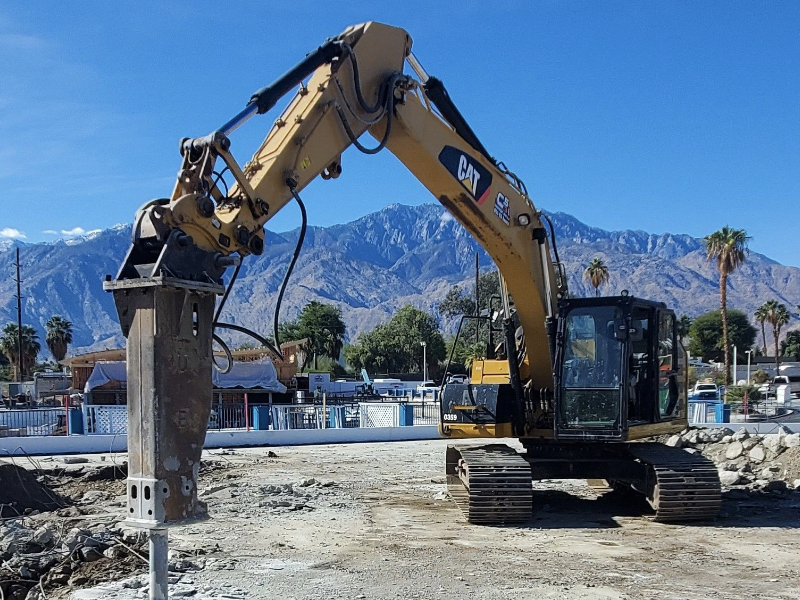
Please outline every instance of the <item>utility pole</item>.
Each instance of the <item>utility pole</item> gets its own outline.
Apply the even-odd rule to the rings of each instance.
[[[475,299],[476,305],[475,312],[475,316],[478,317],[480,316],[480,311],[479,272],[479,254],[477,251],[475,254]],[[476,318],[476,344],[480,343],[480,320]]]
[[[22,350],[22,322],[21,299],[20,257],[20,253],[19,248],[16,248],[16,262],[17,314],[17,324],[18,328],[17,335],[17,348],[18,352],[17,357],[17,381],[22,382],[22,367],[23,363]]]

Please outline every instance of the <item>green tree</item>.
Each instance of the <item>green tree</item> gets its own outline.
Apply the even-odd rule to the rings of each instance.
[[[333,377],[338,378],[343,378],[351,375],[340,363],[328,356],[319,357],[318,364],[318,370],[325,372],[330,372]]]
[[[727,313],[727,279],[746,259],[747,249],[747,242],[750,238],[743,229],[735,229],[725,226],[720,230],[708,235],[703,239],[708,261],[715,259],[720,278],[720,305],[723,337],[722,346],[725,368],[725,382],[730,384],[730,349]]]
[[[12,376],[12,368],[7,357],[0,350],[0,380],[5,381],[11,380]]]
[[[466,290],[457,285],[450,289],[439,306],[439,312],[446,317],[451,318],[456,316],[476,314],[475,301],[475,285]],[[478,288],[480,305],[478,309],[482,311],[490,308],[491,298],[500,295],[499,277],[497,271],[488,271],[480,274],[478,278]]]
[[[475,323],[465,322],[458,341],[458,346],[453,354],[453,363],[449,367],[450,371],[459,373],[466,372],[474,358],[486,356],[487,348],[489,341],[489,325],[487,321],[482,320]],[[476,314],[474,285],[468,290],[463,289],[459,286],[453,286],[439,306],[439,312],[446,317],[451,317]],[[497,299],[500,295],[500,280],[498,271],[491,271],[479,274],[478,285],[480,306],[479,312],[490,316],[493,311],[502,310]],[[446,357],[450,357],[455,337],[446,343]],[[500,335],[494,334],[493,344],[499,342]]]
[[[749,406],[754,407],[764,399],[757,385],[732,385],[727,388],[726,395],[726,402],[733,404],[743,404],[745,393],[747,393]]]
[[[406,305],[399,310],[388,323],[380,325],[371,331],[360,335],[356,344],[348,345],[345,349],[345,355],[350,366],[357,370],[363,368],[375,372],[397,373],[404,372],[422,372],[422,364],[423,354],[421,342],[425,341],[427,345],[426,353],[429,372],[435,372],[439,362],[445,358],[445,344],[437,323],[434,317],[410,305]]]
[[[800,331],[789,331],[785,338],[781,343],[781,354],[783,357],[792,358],[795,360],[800,361]]]
[[[68,349],[68,345],[73,341],[73,326],[70,321],[58,315],[54,315],[45,323],[46,335],[45,340],[48,348],[55,359],[56,363],[60,363],[65,357]]]
[[[20,375],[21,380],[27,374],[31,373],[36,361],[37,356],[41,348],[36,330],[32,327],[27,325],[22,325],[22,372]],[[18,333],[19,329],[16,323],[8,323],[3,329],[0,335],[0,350],[14,366],[18,364]]]
[[[761,369],[757,369],[753,374],[752,378],[754,383],[759,384],[763,384],[769,381],[769,376],[766,371]]]
[[[683,345],[684,340],[689,334],[690,328],[692,323],[692,319],[687,315],[683,314],[677,321],[677,333],[680,340]]]
[[[313,301],[305,306],[296,320],[282,323],[279,327],[279,335],[282,341],[297,340],[308,340],[302,347],[308,358],[300,368],[301,372],[307,361],[313,357],[315,370],[318,365],[318,358],[324,356],[337,360],[343,348],[346,328],[341,316],[341,310],[336,306]]]
[[[724,337],[721,310],[716,310],[697,317],[692,323],[689,333],[690,340],[689,349],[693,356],[700,356],[704,360],[713,360],[717,361],[724,356]],[[742,311],[732,309],[727,312],[728,334],[728,342],[742,350],[749,349],[754,343],[757,333],[747,317]]]
[[[609,281],[609,272],[607,267],[603,260],[598,257],[592,259],[589,265],[585,270],[583,274],[584,279],[590,282],[595,289],[595,297],[599,296],[599,287]]]
[[[766,332],[765,325],[767,318],[769,310],[769,303],[765,303],[758,307],[754,313],[754,317],[756,321],[760,325],[762,336],[762,347],[763,355],[767,355],[766,336]]]
[[[475,342],[474,339],[468,340],[461,338],[453,354],[453,360],[447,369],[451,373],[469,373],[475,360],[485,358],[487,353],[487,345],[481,342]],[[446,343],[447,354],[448,358],[455,342],[455,336]]]
[[[790,313],[785,305],[774,300],[768,302],[769,308],[766,319],[766,322],[772,326],[774,340],[776,373],[778,375],[780,364],[779,339],[781,328],[787,324],[790,319]]]

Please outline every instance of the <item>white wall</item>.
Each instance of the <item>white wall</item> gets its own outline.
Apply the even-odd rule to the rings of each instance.
[[[421,426],[405,427],[359,428],[291,430],[241,431],[208,431],[204,447],[212,448],[255,446],[284,446],[339,443],[404,441],[439,438],[438,426]],[[123,452],[127,450],[127,438],[125,434],[117,435],[88,435],[0,438],[0,458],[5,455],[35,455],[80,454],[110,452]]]

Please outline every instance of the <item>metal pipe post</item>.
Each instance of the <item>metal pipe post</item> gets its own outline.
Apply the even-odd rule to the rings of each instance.
[[[749,386],[751,381],[750,377],[751,365],[751,358],[752,350],[748,350],[746,351],[747,355],[747,385]]]
[[[168,531],[165,527],[164,529],[149,529],[149,573],[150,577],[149,600],[168,600]]]

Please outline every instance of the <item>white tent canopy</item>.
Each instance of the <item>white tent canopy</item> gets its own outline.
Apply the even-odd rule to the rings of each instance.
[[[287,388],[277,379],[277,372],[270,358],[252,362],[234,362],[230,373],[220,374],[216,369],[212,369],[212,380],[214,389],[234,389],[238,388],[263,390],[264,392],[285,393]],[[118,381],[123,384],[127,383],[126,363],[122,361],[96,362],[83,391],[88,392],[111,381]]]

